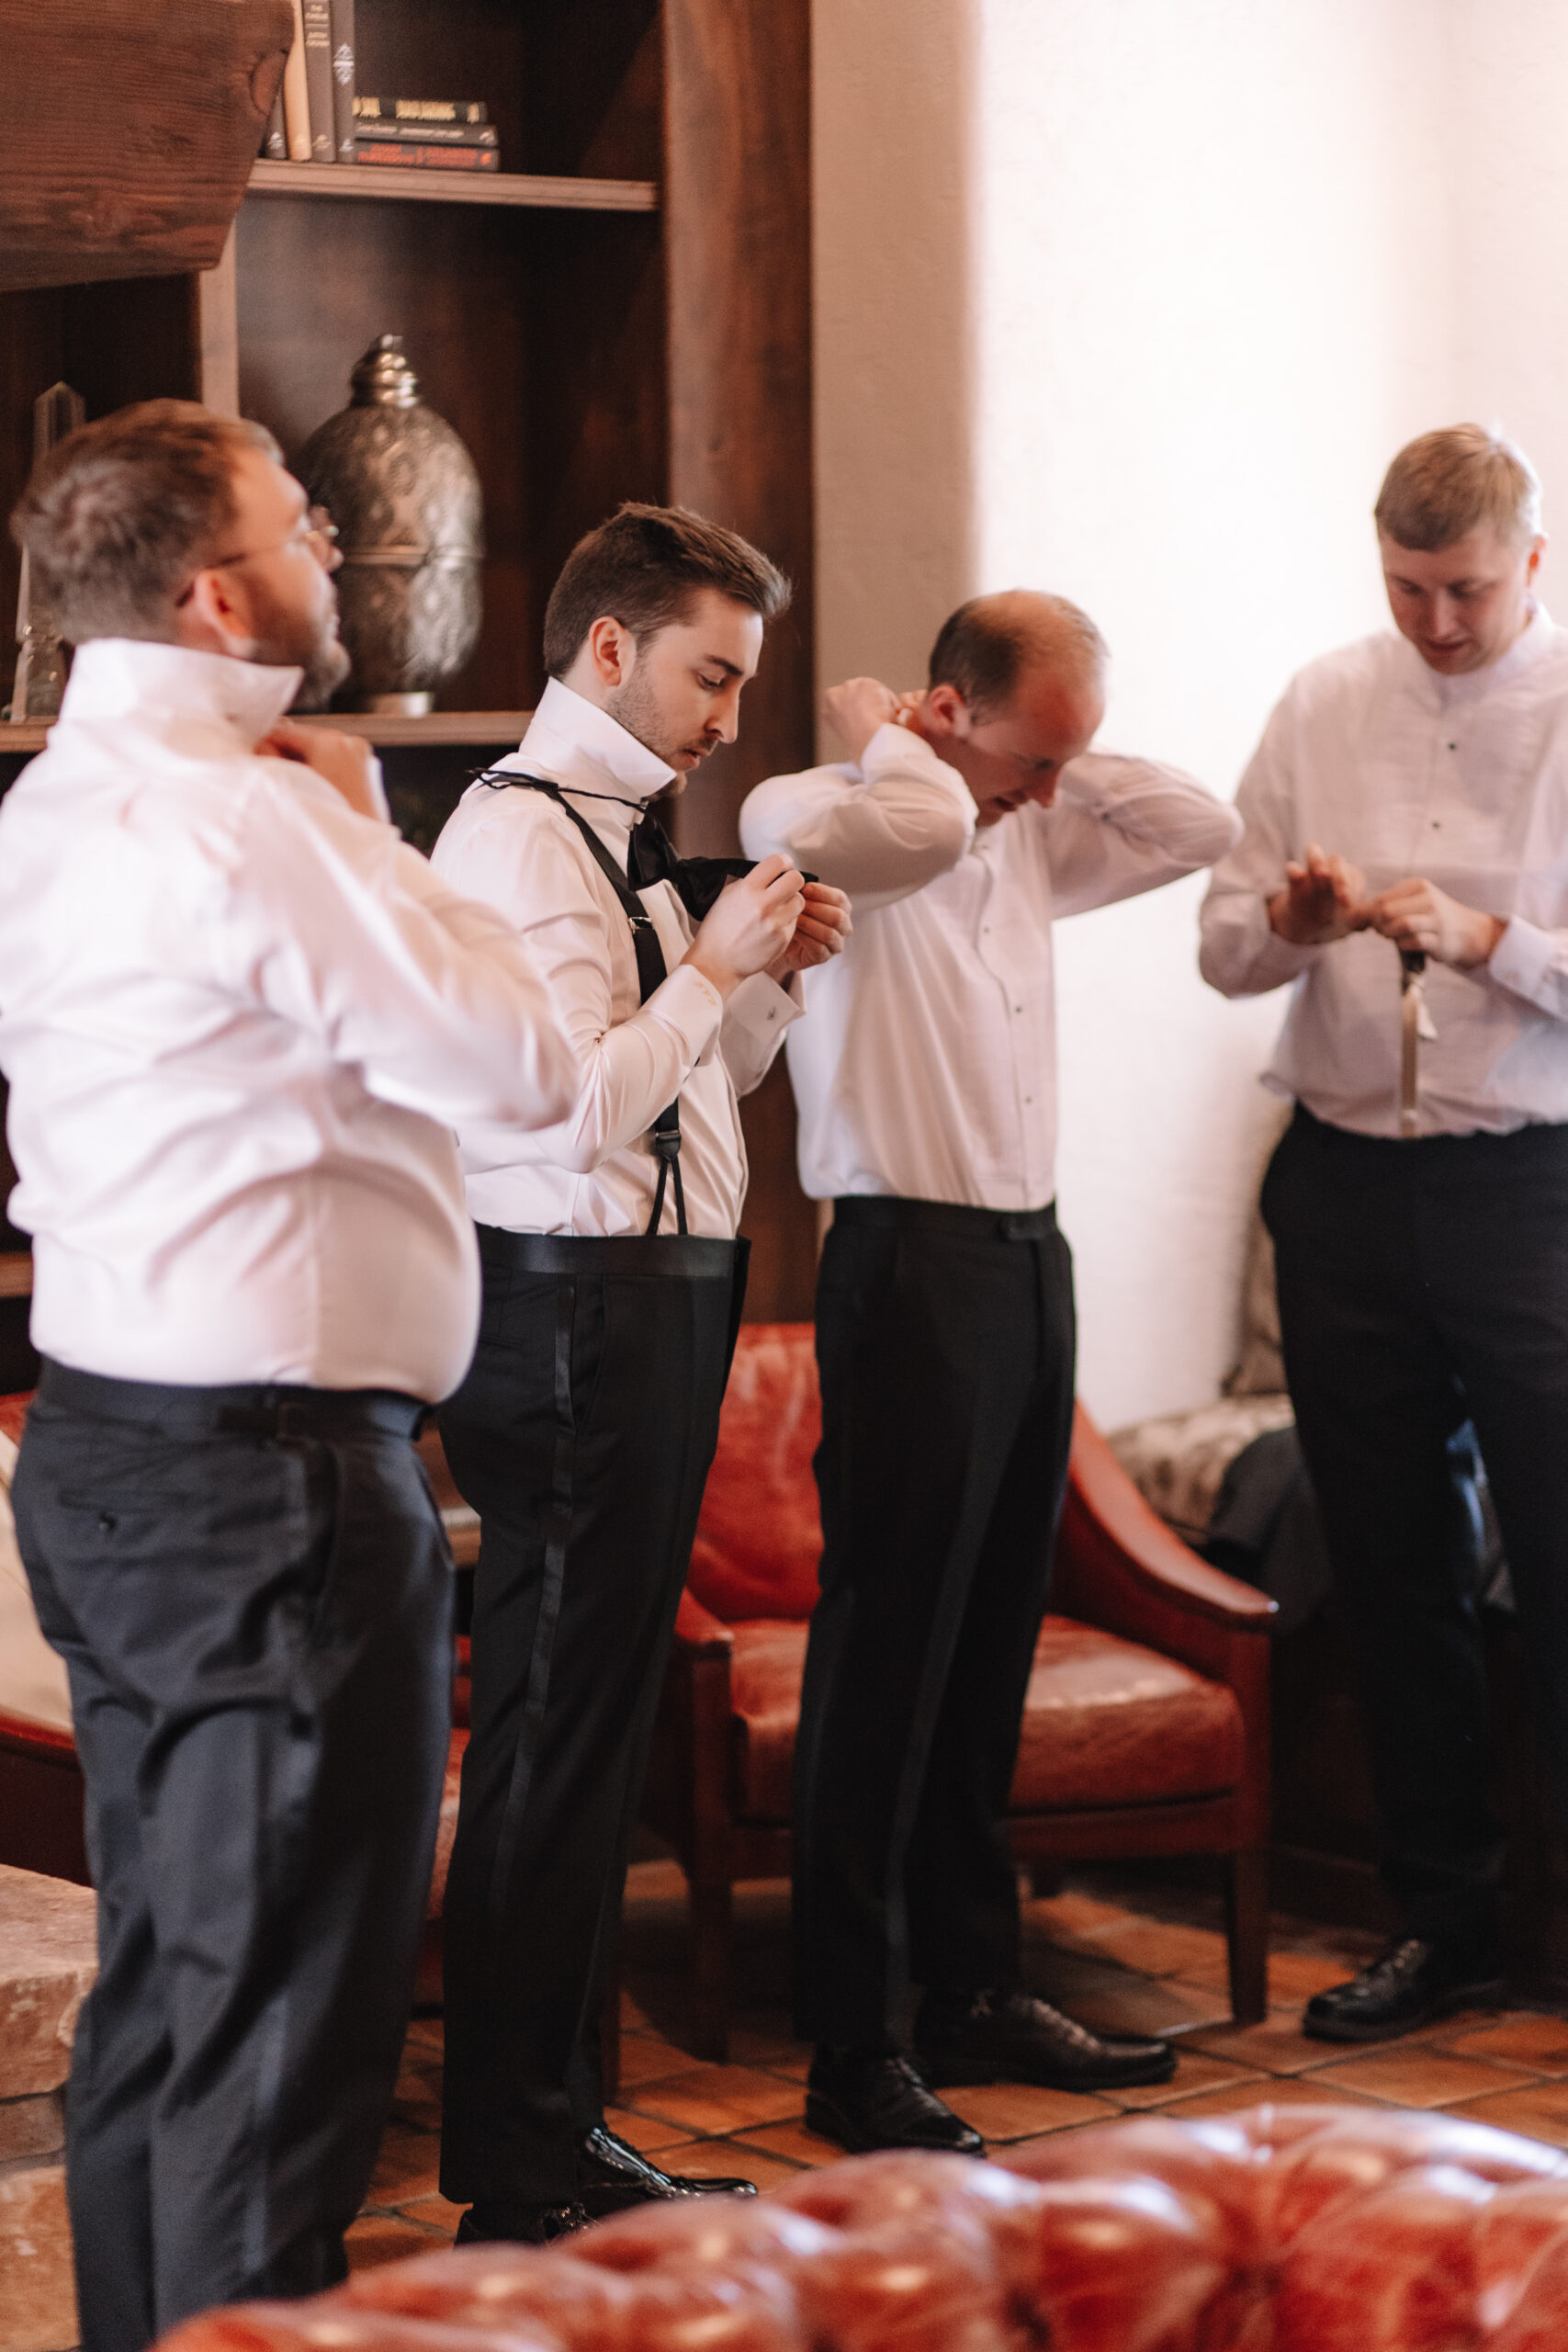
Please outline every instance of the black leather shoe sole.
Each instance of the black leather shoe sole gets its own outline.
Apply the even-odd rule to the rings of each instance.
[[[852,2117],[845,2109],[818,2091],[807,2089],[806,2103],[807,2126],[854,2154],[873,2153],[890,2148],[915,2148],[930,2153],[953,2153],[976,2155],[983,2154],[984,2143],[979,2133],[953,2117],[954,2131],[943,2136],[914,2137],[884,2135]]]
[[[1022,2046],[994,2054],[961,2052],[940,2055],[923,2048],[919,2054],[922,2073],[934,2089],[1009,2082],[1062,2090],[1089,2092],[1101,2089],[1155,2085],[1170,2080],[1176,2073],[1177,2052],[1165,2048],[1156,2054],[1119,2057],[1111,2050],[1102,2063],[1086,2061],[1081,2066],[1057,2066]]]
[[[584,2183],[579,2188],[579,2200],[592,2220],[645,2205],[661,2203],[689,2203],[698,2199],[718,2195],[754,2197],[758,2193],[755,2183],[739,2177],[721,2177],[710,2179],[666,2178],[670,2185],[662,2187],[627,2183]]]
[[[1504,1977],[1495,1976],[1450,1987],[1423,2002],[1391,2018],[1361,2017],[1315,2009],[1317,1996],[1307,2005],[1301,2022],[1304,2037],[1337,2044],[1373,2043],[1398,2039],[1469,2007],[1487,2008],[1502,2006],[1507,1990]]]
[[[510,2209],[472,2207],[459,2218],[453,2242],[457,2245],[502,2243],[547,2245],[587,2226],[592,2217],[581,2201],[558,2205],[522,2205]]]

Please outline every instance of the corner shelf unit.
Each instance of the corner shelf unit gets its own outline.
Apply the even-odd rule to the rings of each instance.
[[[628,499],[680,502],[742,531],[773,555],[795,583],[793,610],[772,629],[738,743],[716,753],[679,808],[679,839],[687,852],[731,853],[739,799],[763,775],[807,764],[813,752],[808,0],[362,0],[357,22],[361,90],[485,98],[507,169],[490,175],[396,166],[257,163],[220,265],[204,273],[62,286],[0,296],[0,511],[10,511],[29,465],[31,401],[61,377],[83,393],[90,418],[135,401],[172,394],[259,420],[289,455],[347,399],[349,369],[378,334],[400,333],[425,399],[457,430],[474,457],[485,494],[484,622],[474,656],[426,718],[344,718],[381,748],[394,814],[411,839],[426,847],[471,770],[517,737],[543,685],[539,642],[547,592],[575,539]],[[816,1224],[794,1181],[792,1113],[782,1065],[746,1108],[751,1165],[751,1312],[784,1317],[810,1313]],[[0,725],[0,791],[46,729]],[[8,641],[17,587],[15,549],[0,534],[0,642]],[[122,159],[93,148],[80,168],[107,201]],[[59,114],[62,141],[73,134],[69,82],[28,99]]]

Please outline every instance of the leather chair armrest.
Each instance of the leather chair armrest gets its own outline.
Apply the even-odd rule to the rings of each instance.
[[[0,1751],[78,1770],[78,1760],[72,1733],[0,1711]]]
[[[693,1657],[729,1656],[734,1645],[730,1629],[708,1611],[688,1589],[682,1590],[675,1621],[674,1639],[677,1649]]]
[[[1229,1679],[1228,1651],[1234,1638],[1267,1636],[1278,1607],[1267,1595],[1201,1560],[1148,1507],[1081,1406],[1077,1409],[1068,1491],[1058,1544],[1053,1608],[1160,1650],[1201,1670]]]

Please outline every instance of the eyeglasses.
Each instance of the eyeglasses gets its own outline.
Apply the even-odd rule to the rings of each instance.
[[[329,575],[337,570],[344,559],[337,545],[338,528],[323,505],[310,505],[300,527],[287,537],[269,546],[214,560],[200,569],[213,571],[238,567],[270,554],[298,549],[308,551]],[[176,609],[186,603],[194,592],[194,579],[176,601]]]

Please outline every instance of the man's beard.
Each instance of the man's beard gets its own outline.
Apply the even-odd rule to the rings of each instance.
[[[607,715],[665,763],[674,765],[673,754],[682,747],[669,741],[667,724],[662,721],[653,686],[639,666],[634,668],[630,681],[608,694],[604,706]]]
[[[321,710],[347,678],[351,666],[350,657],[337,636],[335,602],[314,624],[267,601],[256,614],[257,632],[253,662],[265,666],[299,666],[305,674],[289,708],[299,711]]]

